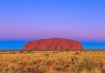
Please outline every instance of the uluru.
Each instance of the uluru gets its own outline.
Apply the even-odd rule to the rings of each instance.
[[[81,42],[72,40],[71,39],[57,38],[51,38],[47,39],[43,39],[32,41],[27,42],[23,47],[22,50],[31,51],[29,50],[42,51],[53,51],[53,50],[55,51],[58,50],[56,51],[61,50],[59,51],[68,50],[83,50],[83,46],[82,46]]]

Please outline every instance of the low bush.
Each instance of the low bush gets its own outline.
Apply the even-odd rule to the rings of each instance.
[[[84,58],[82,62],[78,65],[77,69],[77,73],[80,73],[84,70],[86,70],[90,72],[95,68],[95,62],[94,62],[89,58]]]

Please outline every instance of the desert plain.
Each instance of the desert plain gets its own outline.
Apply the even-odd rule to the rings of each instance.
[[[80,51],[0,51],[0,73],[105,73],[105,51],[103,50],[91,50],[85,51],[87,50],[82,50]]]

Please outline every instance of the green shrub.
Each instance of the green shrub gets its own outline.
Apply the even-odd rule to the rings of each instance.
[[[55,62],[50,60],[46,62],[47,66],[50,66],[54,64]]]
[[[54,68],[56,71],[60,71],[64,70],[64,66],[62,65],[55,65]]]
[[[80,54],[80,52],[76,52],[73,54],[78,55]]]
[[[78,58],[74,56],[72,56],[71,58],[71,62],[74,66],[75,65],[78,63]]]
[[[49,54],[46,53],[45,55],[44,53],[45,57],[49,57]]]
[[[39,73],[46,73],[48,69],[48,67],[44,66],[39,66],[37,70],[38,72]]]
[[[54,69],[57,71],[61,71],[65,69],[64,61],[62,60],[61,60],[54,65]]]
[[[90,72],[94,69],[95,65],[95,64],[92,60],[88,58],[84,58],[82,62],[78,65],[77,70],[78,73],[82,72],[84,69]]]

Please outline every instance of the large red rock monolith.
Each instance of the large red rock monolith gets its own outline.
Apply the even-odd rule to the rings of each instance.
[[[59,51],[66,50],[83,50],[83,48],[81,42],[68,39],[60,38],[52,38],[50,39],[43,39],[30,42],[27,42],[24,46],[22,50],[27,50],[27,51],[31,50],[42,51],[50,51],[51,50],[56,51],[61,50]]]

